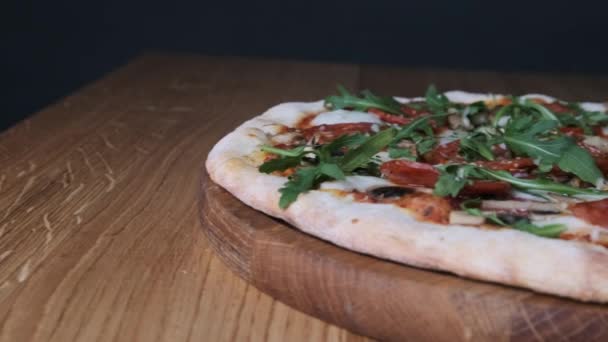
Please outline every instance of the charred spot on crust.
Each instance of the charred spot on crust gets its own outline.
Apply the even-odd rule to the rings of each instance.
[[[410,194],[414,192],[414,190],[410,188],[391,186],[387,186],[385,187],[381,187],[370,190],[369,193],[372,197],[377,198],[388,198],[401,197],[405,195]]]

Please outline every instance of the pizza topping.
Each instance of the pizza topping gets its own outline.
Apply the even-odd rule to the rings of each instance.
[[[527,201],[505,200],[500,201],[494,200],[482,200],[481,203],[480,208],[486,210],[501,211],[499,210],[510,211],[529,211],[533,212],[556,213],[560,213],[565,209],[563,205],[556,203],[541,202]]]
[[[449,222],[450,224],[471,225],[480,225],[485,223],[485,217],[481,216],[471,215],[464,211],[456,210],[450,211]]]
[[[578,217],[590,223],[604,227],[608,229],[608,199],[605,199],[597,201],[587,202],[578,203],[570,205],[569,209],[570,209],[574,216]]]
[[[396,115],[391,114],[375,108],[371,108],[370,107],[369,112],[374,114],[375,115],[380,119],[383,121],[388,123],[402,125],[410,123],[412,119],[407,117]]]
[[[399,198],[392,203],[400,207],[407,209],[413,213],[418,219],[438,223],[447,224],[449,221],[449,217],[451,209],[450,202],[444,198],[420,192],[416,192]]]
[[[310,122],[311,126],[330,125],[340,124],[357,123],[371,123],[380,124],[383,122],[374,115],[368,113],[355,111],[339,110],[335,110],[328,112],[322,113],[314,117]]]
[[[367,192],[376,189],[394,187],[393,183],[385,179],[377,177],[369,176],[356,175],[347,176],[344,180],[336,181],[328,181],[321,184],[320,189],[325,190],[337,190],[345,192],[351,192],[355,191],[360,192]]]
[[[460,140],[456,140],[446,144],[440,145],[425,154],[423,158],[426,162],[434,165],[439,164],[443,164],[453,162],[464,162],[465,158],[459,155],[460,145]]]
[[[437,181],[439,173],[432,165],[405,160],[394,160],[381,164],[380,171],[384,177],[397,184],[413,186],[433,187]]]
[[[342,124],[337,124],[314,126],[303,130],[303,134],[307,141],[314,141],[315,143],[322,144],[330,142],[337,138],[348,134],[361,133],[368,133],[372,131],[373,125],[372,123],[340,123]]]
[[[351,109],[365,112],[371,108],[375,108],[387,113],[398,115],[402,115],[401,107],[402,105],[392,97],[379,97],[367,90],[361,92],[363,96],[359,97],[351,94],[342,86],[338,86],[339,95],[328,96],[325,100],[325,106],[330,109],[334,110],[341,109]]]
[[[384,198],[401,197],[405,195],[410,194],[414,192],[414,190],[410,188],[393,186],[384,186],[386,187],[381,187],[373,189],[368,193],[374,198]]]
[[[432,85],[421,102],[399,102],[395,98],[378,96],[366,90],[355,96],[340,86],[337,95],[327,97],[324,104],[329,111],[312,114],[294,128],[270,138],[271,146],[263,146],[263,151],[276,157],[268,157],[260,167],[261,172],[292,175],[281,191],[280,207],[285,208],[302,193],[314,189],[336,189],[353,195],[354,200],[378,203],[389,203],[408,209],[420,219],[441,223],[481,225],[481,223],[517,229],[544,237],[557,237],[564,232],[564,225],[551,223],[536,225],[532,219],[535,213],[553,213],[561,217],[571,217],[569,212],[592,224],[603,224],[601,204],[608,196],[604,175],[608,175],[608,139],[604,139],[604,124],[608,123],[608,116],[602,107],[558,101],[551,98],[533,95],[521,97],[477,97],[478,102],[462,103],[449,101],[463,97],[457,92],[442,94]],[[363,186],[355,185],[357,176],[387,182]],[[472,206],[470,199],[484,198]],[[468,203],[455,211],[461,203]]]
[[[311,146],[303,146],[289,150],[283,150],[267,146],[262,147],[263,151],[280,155],[280,158],[267,161],[259,167],[260,172],[269,173],[298,165],[301,166],[283,187],[279,190],[281,194],[279,207],[286,208],[302,193],[318,187],[321,182],[333,179],[340,180],[345,179],[345,174],[352,173],[361,168],[365,169],[370,167],[370,158],[383,149],[391,142],[395,135],[395,129],[387,129],[369,137],[365,137],[358,135],[342,135],[331,142],[323,145],[316,149]],[[342,153],[344,149],[348,149],[347,153]],[[374,172],[372,166],[368,171]]]

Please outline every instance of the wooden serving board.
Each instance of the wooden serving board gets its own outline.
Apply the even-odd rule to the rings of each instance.
[[[520,289],[461,278],[450,274],[423,270],[383,260],[349,251],[301,232],[287,224],[248,207],[209,179],[203,171],[201,212],[204,230],[210,243],[221,258],[234,272],[260,290],[297,309],[360,334],[384,340],[440,341],[478,340],[565,340],[608,341],[608,306],[586,304]]]

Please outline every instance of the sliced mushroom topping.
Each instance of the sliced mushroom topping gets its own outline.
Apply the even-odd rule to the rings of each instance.
[[[304,142],[304,138],[300,133],[294,132],[284,132],[286,133],[279,134],[274,136],[270,138],[271,143],[275,145],[296,145],[300,144]]]
[[[536,202],[530,201],[521,201],[507,200],[503,201],[493,200],[485,200],[481,202],[481,209],[488,210],[520,211],[522,210],[529,211],[541,212],[556,213],[562,212],[565,208],[565,204],[559,203]]]
[[[412,193],[416,190],[410,188],[402,187],[390,186],[385,187],[381,187],[370,190],[369,193],[372,197],[377,198],[384,198],[401,197],[408,194]]]
[[[470,215],[464,211],[454,210],[450,212],[449,221],[450,224],[474,225],[479,225],[484,223],[485,219],[484,217]]]
[[[502,212],[504,213],[497,213],[497,217],[503,222],[508,225],[511,225],[522,219],[525,219],[526,217],[525,215],[510,213],[506,213]]]
[[[461,115],[459,114],[453,114],[448,116],[448,123],[450,128],[452,129],[456,129],[460,128],[463,124]]]
[[[478,126],[484,125],[488,123],[489,122],[487,113],[479,113],[471,116],[471,121],[473,125]]]
[[[584,144],[595,147],[596,148],[605,153],[608,152],[608,139],[603,138],[598,136],[588,136],[590,137],[586,137],[583,141]]]

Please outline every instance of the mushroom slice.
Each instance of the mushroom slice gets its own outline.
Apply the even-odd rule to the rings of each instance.
[[[557,213],[562,212],[565,208],[565,203],[551,203],[545,202],[523,201],[506,200],[502,201],[496,200],[483,200],[481,203],[481,209],[488,210],[502,210],[509,211],[524,210],[529,211],[544,212]]]

